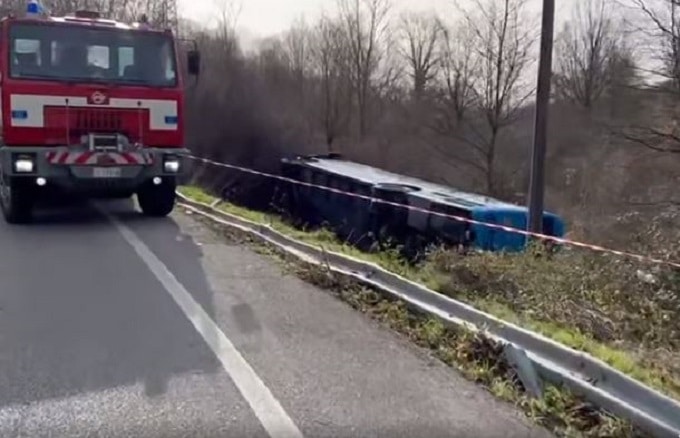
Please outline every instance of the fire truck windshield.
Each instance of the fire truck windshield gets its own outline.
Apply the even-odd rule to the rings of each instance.
[[[14,23],[11,27],[10,35],[11,47],[9,53],[10,77],[18,79],[32,79],[81,82],[100,82],[158,87],[172,87],[177,85],[176,65],[172,40],[168,35],[113,29],[95,29],[78,26]]]

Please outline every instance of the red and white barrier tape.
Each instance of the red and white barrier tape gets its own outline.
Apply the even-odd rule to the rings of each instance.
[[[502,225],[483,222],[459,216],[433,211],[418,207],[396,203],[373,197],[344,191],[335,188],[304,182],[278,175],[270,174],[239,166],[223,163],[200,157],[185,154],[186,158],[217,166],[290,183],[328,191],[334,193],[362,199],[391,206],[429,214],[477,225],[550,241],[558,243],[591,250],[631,258],[643,262],[680,268],[680,262],[659,259],[639,254],[607,248],[597,245],[575,241],[539,233],[532,232]]]

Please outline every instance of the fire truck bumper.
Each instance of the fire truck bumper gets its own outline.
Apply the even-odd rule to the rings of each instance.
[[[157,184],[164,182],[175,185],[178,179],[186,176],[186,161],[182,156],[188,153],[188,149],[146,148],[141,152],[131,152],[127,153],[111,152],[72,151],[65,148],[23,147],[0,147],[1,172],[4,180],[21,180],[26,183],[33,181],[38,189],[42,188],[46,191],[54,189],[94,196],[130,196],[141,187],[150,182]]]

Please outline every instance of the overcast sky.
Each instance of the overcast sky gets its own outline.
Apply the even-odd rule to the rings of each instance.
[[[335,10],[336,0],[178,0],[181,15],[210,27],[215,26],[220,10],[228,3],[241,5],[237,28],[242,47],[246,49],[256,47],[258,40],[285,32],[297,18],[304,17],[307,22],[313,22],[324,12],[331,12]],[[406,10],[426,10],[434,11],[444,18],[455,16],[455,1],[464,6],[472,4],[473,0],[391,0],[396,14]],[[569,17],[576,0],[556,1],[556,35]],[[539,18],[543,0],[527,0],[529,8],[536,13]],[[641,57],[638,61],[644,63],[652,62],[642,53],[638,53]],[[533,69],[529,74],[534,74]]]
[[[310,21],[319,16],[321,12],[325,10],[330,11],[334,10],[335,0],[180,0],[180,13],[184,16],[208,24],[213,21],[216,8],[219,9],[219,5],[229,1],[234,1],[242,5],[238,27],[253,37],[265,37],[285,31],[295,19],[303,15]],[[435,10],[442,14],[453,14],[453,0],[392,0],[396,10]],[[540,11],[541,0],[528,0],[530,4],[536,11]],[[459,0],[462,4],[470,0]]]

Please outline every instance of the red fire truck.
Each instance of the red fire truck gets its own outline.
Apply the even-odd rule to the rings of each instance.
[[[0,108],[1,112],[0,171],[0,202],[5,220],[11,224],[31,221],[34,203],[44,192],[75,194],[91,197],[130,197],[135,195],[143,213],[150,216],[165,216],[174,209],[176,181],[184,171],[182,156],[188,151],[184,148],[183,82],[178,55],[179,46],[171,31],[150,28],[143,16],[140,23],[128,24],[101,18],[96,12],[80,11],[66,17],[52,17],[42,12],[35,0],[31,0],[24,16],[9,16],[0,20]],[[195,48],[187,51],[186,69],[190,75],[199,75],[200,55]]]

